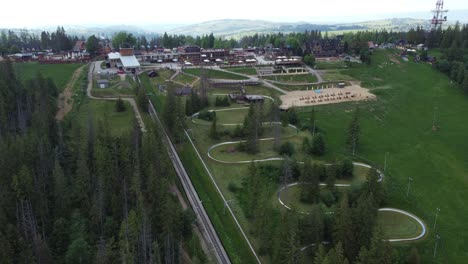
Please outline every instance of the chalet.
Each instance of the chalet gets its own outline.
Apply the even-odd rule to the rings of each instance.
[[[201,55],[200,55],[202,59],[214,60],[219,59],[224,59],[229,56],[230,52],[229,53],[229,49],[201,49]]]
[[[370,41],[368,41],[368,48],[371,52],[372,51],[375,49],[376,45],[375,46],[374,42]]]
[[[343,52],[344,45],[343,44],[339,38],[334,38],[336,39],[326,39],[314,40],[309,43],[308,44],[308,49],[313,53],[315,57],[336,57],[342,54]]]
[[[86,42],[84,41],[78,40],[80,41],[76,41],[74,46],[72,50],[75,53],[79,53],[83,52],[86,48]]]
[[[180,53],[182,59],[186,61],[195,62],[199,62],[201,57],[200,58],[200,54],[201,50],[199,46],[190,45],[186,45],[178,48],[178,52]]]

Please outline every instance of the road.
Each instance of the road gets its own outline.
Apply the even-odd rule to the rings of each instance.
[[[163,132],[163,137],[168,149],[169,156],[173,165],[186,193],[188,199],[197,217],[198,223],[201,227],[202,234],[206,240],[213,249],[218,263],[231,263],[231,262],[215,230],[197,193],[194,188],[186,171],[176,151],[176,150],[163,126],[151,101],[149,101],[149,112],[153,121],[159,124]]]

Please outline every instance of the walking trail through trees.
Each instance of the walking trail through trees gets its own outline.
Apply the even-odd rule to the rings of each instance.
[[[57,112],[56,117],[55,117],[58,121],[62,121],[66,114],[70,111],[71,111],[73,104],[72,95],[73,97],[73,88],[85,65],[77,69],[73,74],[70,80],[67,84],[65,88],[62,93],[59,94],[57,105],[59,109]]]

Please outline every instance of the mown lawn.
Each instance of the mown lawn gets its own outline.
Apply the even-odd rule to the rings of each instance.
[[[66,85],[72,76],[75,70],[84,65],[82,64],[40,64],[37,62],[29,62],[27,63],[14,63],[14,68],[17,75],[21,80],[25,81],[31,79],[39,72],[45,77],[49,77],[53,80],[56,85],[59,92],[63,91]]]
[[[387,211],[379,211],[377,216],[377,220],[386,238],[391,239],[399,239],[412,238],[417,236],[422,233],[422,228],[417,221],[403,214],[395,212]]]
[[[317,80],[316,76],[308,73],[306,74],[297,74],[283,75],[279,75],[263,76],[262,78],[269,80],[271,80],[286,83],[312,83],[317,82]]]
[[[386,186],[388,194],[387,205],[409,211],[423,219],[429,227],[429,236],[426,240],[411,245],[418,246],[424,264],[432,260],[435,233],[441,235],[436,263],[465,263],[468,259],[468,251],[466,247],[468,239],[468,208],[466,207],[468,182],[468,142],[466,138],[468,131],[468,124],[464,115],[468,110],[468,97],[460,88],[451,84],[448,78],[428,65],[411,62],[395,63],[391,61],[396,51],[378,51],[372,55],[372,65],[355,67],[343,71],[343,73],[369,84],[371,91],[377,95],[377,102],[349,103],[315,107],[318,126],[324,131],[329,152],[328,157],[332,158],[346,151],[344,147],[346,129],[356,106],[360,106],[361,140],[357,152],[358,157],[383,167],[385,155],[388,151],[386,178]],[[436,231],[431,228],[434,222],[436,207],[441,209]],[[413,178],[409,198],[406,195],[409,177]],[[304,108],[301,117],[306,120],[309,109]],[[401,251],[408,252],[410,246],[400,246]],[[438,129],[433,131],[432,126],[434,117]]]
[[[192,76],[183,73],[179,73],[173,80],[184,84],[191,84],[197,79]]]
[[[130,104],[124,101],[126,109],[124,112],[115,112],[115,101],[110,101],[94,100],[87,98],[80,106],[79,110],[75,114],[74,120],[80,123],[82,127],[86,127],[89,121],[89,117],[90,115],[96,128],[99,122],[106,122],[109,126],[110,130],[113,135],[118,136],[123,135],[130,132],[133,126],[134,118],[135,120],[133,110]]]
[[[249,75],[256,75],[257,73],[257,72],[254,67],[226,67],[222,69],[224,69],[235,73],[239,73]]]
[[[216,79],[221,79],[242,80],[246,80],[250,78],[244,76],[233,73],[221,71],[210,69],[205,69],[207,77],[209,78]],[[183,70],[186,73],[191,74],[196,76],[200,76],[201,72],[201,68],[188,68]]]

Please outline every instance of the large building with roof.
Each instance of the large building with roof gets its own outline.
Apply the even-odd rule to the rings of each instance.
[[[134,54],[134,50],[131,48],[122,48],[121,47],[120,52],[112,52],[107,55],[107,59],[110,65],[110,67],[113,67],[121,69],[127,71],[132,71],[140,69],[140,64],[136,58]]]

